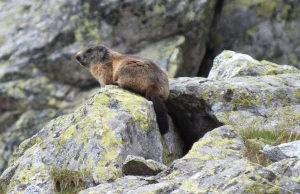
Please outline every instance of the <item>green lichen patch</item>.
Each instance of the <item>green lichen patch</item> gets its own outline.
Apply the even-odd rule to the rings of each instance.
[[[52,180],[54,185],[52,186],[54,187],[56,192],[60,194],[70,194],[77,193],[82,190],[87,188],[88,185],[87,185],[86,181],[91,178],[89,177],[89,173],[85,171],[75,171],[63,169],[52,168],[50,171],[50,176]]]
[[[251,185],[246,187],[245,189],[245,193],[248,194],[259,193],[276,194],[280,194],[281,192],[280,193],[281,188],[278,186],[270,184],[265,185],[265,184],[258,183],[256,182]]]
[[[256,10],[258,14],[267,17],[265,18],[270,18],[274,15],[272,14],[276,11],[275,10],[277,2],[274,0],[272,1],[263,1],[260,3],[256,5]]]
[[[2,194],[7,193],[7,185],[4,180],[3,181],[0,177],[0,184],[1,182],[0,189],[0,194]]]
[[[99,182],[104,181],[113,181],[120,177],[121,177],[121,172],[119,168],[115,165],[115,163],[119,163],[121,162],[119,157],[120,153],[119,149],[117,147],[113,147],[111,148],[106,148],[106,150],[102,157],[93,169],[94,174]]]
[[[114,99],[118,100],[123,109],[131,113],[135,122],[138,124],[143,131],[147,131],[149,129],[154,127],[148,125],[151,123],[150,116],[149,118],[150,111],[148,107],[146,106],[147,108],[142,110],[138,107],[142,107],[146,105],[146,102],[144,97],[122,90],[114,90]]]

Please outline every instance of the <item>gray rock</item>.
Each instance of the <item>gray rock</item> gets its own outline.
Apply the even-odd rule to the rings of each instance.
[[[231,125],[240,130],[266,130],[271,128],[277,131],[283,130],[288,131],[299,131],[300,124],[298,120],[300,109],[299,105],[300,101],[299,95],[300,88],[298,84],[300,79],[299,74],[282,74],[275,76],[239,77],[221,81],[202,78],[179,78],[170,81],[170,94],[168,102],[168,109],[175,122],[182,121],[177,123],[185,142],[195,142],[208,131],[218,126],[225,125]]]
[[[274,163],[268,166],[267,168],[283,176],[288,177],[298,182],[299,182],[300,172],[300,159],[298,158],[290,158],[288,159],[284,159]]]
[[[79,51],[91,45],[98,44],[103,44],[122,53],[138,54],[143,57],[149,57],[162,67],[166,69],[171,77],[182,75],[196,75],[201,61],[205,53],[209,30],[214,14],[214,10],[217,0],[200,0],[192,1],[174,0],[165,4],[158,0],[144,1],[126,1],[118,0],[112,1],[106,0],[99,2],[89,0],[85,1],[77,0],[54,0],[50,2],[33,0],[25,1],[0,1],[0,27],[0,101],[0,172],[7,167],[6,165],[12,154],[21,141],[30,137],[48,122],[58,116],[72,112],[78,108],[90,93],[90,89],[99,86],[88,70],[77,63],[74,56]],[[37,125],[28,125],[23,118],[27,116],[29,111],[37,114],[32,118],[39,118],[39,111],[43,115],[45,109],[51,109],[54,113],[32,122]],[[17,128],[17,133],[13,130]]]
[[[161,163],[167,163],[174,160],[182,155],[182,143],[178,144],[178,135],[170,126],[170,135],[168,140],[161,136],[157,126],[156,117],[151,102],[142,97],[121,89],[115,86],[108,86],[101,89],[99,93],[90,98],[83,106],[73,113],[56,118],[46,125],[44,128],[31,138],[23,142],[15,153],[14,158],[10,161],[9,166],[3,173],[0,179],[0,183],[2,190],[6,189],[8,193],[15,193],[22,188],[22,193],[54,193],[56,188],[53,184],[54,178],[51,174],[62,174],[66,171],[77,172],[84,172],[84,179],[88,179],[88,182],[102,183],[115,180],[122,176],[122,165],[128,155],[134,155],[155,160]],[[173,142],[171,137],[176,137]]]
[[[281,130],[299,132],[300,95],[299,74],[281,71],[279,66],[270,65],[281,74],[276,75],[238,76],[234,74],[229,78],[222,80],[214,80],[202,78],[179,78],[170,81],[170,95],[167,104],[174,122],[185,142],[187,154],[180,159],[182,144],[175,130],[161,137],[159,133],[151,103],[141,97],[111,86],[101,89],[100,93],[89,99],[83,107],[71,114],[57,118],[51,122],[36,135],[21,144],[8,168],[1,176],[2,189],[7,186],[8,193],[12,193],[21,188],[29,193],[45,191],[54,192],[53,188],[50,167],[63,166],[63,169],[74,171],[87,170],[89,183],[94,181],[97,185],[90,184],[87,189],[82,189],[79,194],[102,193],[184,193],[257,193],[300,193],[299,172],[288,172],[283,169],[298,170],[298,160],[294,161],[283,160],[266,167],[251,162],[244,156],[245,142],[238,133],[242,130]],[[166,169],[155,176],[146,177],[140,176],[123,176],[122,171],[123,163],[128,155],[135,155],[169,165]],[[225,60],[217,67],[221,69],[227,64]],[[237,67],[242,71],[252,65],[247,66]]]
[[[201,193],[221,193],[228,194],[235,193],[239,194],[248,193],[300,193],[300,183],[289,177],[284,176],[259,165],[251,163],[243,158],[243,152],[244,146],[242,138],[237,134],[235,129],[230,126],[223,126],[209,132],[202,138],[194,144],[193,148],[184,157],[174,161],[170,167],[166,170],[154,177],[150,177],[146,180],[145,178],[136,176],[134,177],[130,176],[122,177],[111,183],[106,183],[81,191],[80,194],[107,193],[127,193],[134,194],[161,193],[165,194],[170,193],[174,194]]]
[[[268,158],[272,161],[276,162],[281,160],[283,159],[292,158],[296,157],[296,158],[300,159],[300,140],[296,141],[295,141],[278,145],[279,146],[272,146],[266,145],[263,149],[262,151],[265,155]]]
[[[253,76],[274,75],[283,74],[287,74],[291,73],[298,74],[300,73],[300,71],[294,67],[286,65],[278,65],[264,60],[260,62],[247,55],[233,52],[234,51],[224,51],[215,58],[213,66],[208,76],[208,79],[221,80],[229,79],[234,77]]]
[[[291,1],[279,0],[271,1],[267,0],[253,1],[226,0],[219,3],[219,10],[217,13],[210,31],[210,41],[208,45],[209,51],[205,60],[211,60],[225,49],[228,49],[247,54],[258,60],[266,60],[271,61],[277,64],[286,65],[291,65],[298,68],[300,67],[299,40],[299,34],[297,33],[300,29],[299,18],[299,14],[300,1]]]
[[[130,156],[129,154],[126,159],[124,163],[123,162],[122,172],[126,175],[146,176],[152,176],[157,175],[157,174],[167,168],[166,167],[166,166],[156,161],[150,159],[146,160],[145,158],[134,156]]]
[[[142,56],[149,58],[154,61],[158,64],[163,68],[169,71],[168,72],[169,77],[173,78],[178,73],[178,69],[181,69],[183,65],[183,59],[182,52],[180,48],[184,46],[185,40],[184,36],[177,36],[169,38],[168,38],[158,42],[151,44],[141,51],[141,52],[137,53],[137,55]]]

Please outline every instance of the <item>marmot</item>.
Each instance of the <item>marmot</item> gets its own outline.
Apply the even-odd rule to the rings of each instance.
[[[164,134],[168,132],[168,122],[167,109],[164,102],[168,98],[169,92],[169,83],[167,74],[151,60],[132,55],[124,55],[109,49],[101,45],[91,47],[84,51],[77,53],[76,60],[83,66],[88,68],[92,74],[99,82],[101,86],[114,84],[118,85],[122,88],[135,92],[145,97],[153,102],[158,124],[161,134]]]

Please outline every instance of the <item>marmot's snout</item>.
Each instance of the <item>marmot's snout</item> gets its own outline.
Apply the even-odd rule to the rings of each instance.
[[[79,64],[85,67],[88,65],[84,62],[84,59],[83,52],[81,51],[76,54],[76,59]]]

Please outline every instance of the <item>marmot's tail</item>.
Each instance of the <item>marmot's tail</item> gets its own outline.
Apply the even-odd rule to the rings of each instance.
[[[169,128],[168,117],[168,112],[165,104],[161,98],[155,95],[154,95],[150,97],[150,98],[153,103],[159,128],[162,135],[166,134],[167,133]]]

